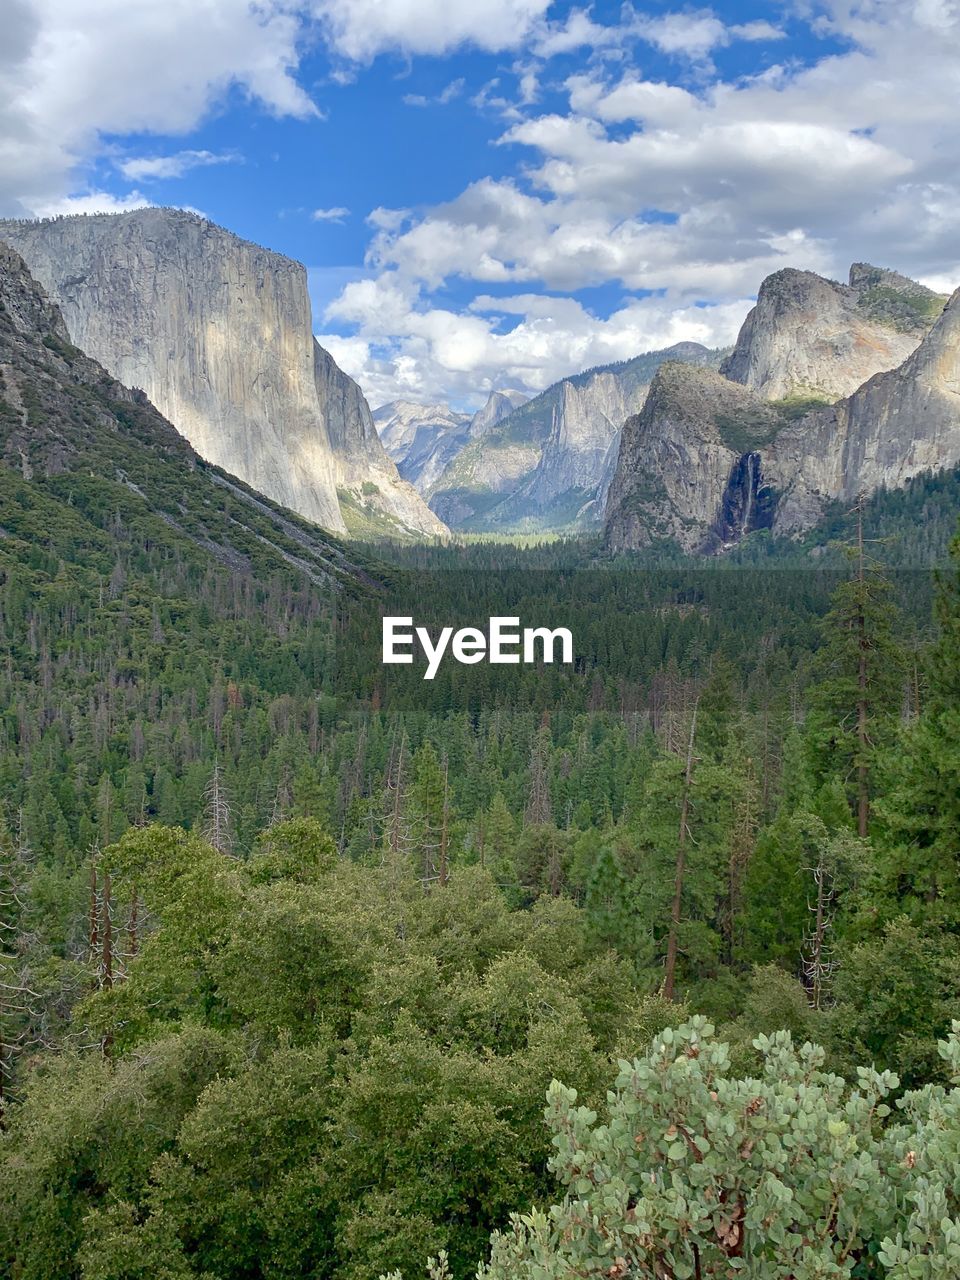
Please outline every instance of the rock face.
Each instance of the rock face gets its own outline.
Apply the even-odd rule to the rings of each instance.
[[[404,401],[387,403],[373,413],[374,422],[385,450],[397,466],[400,476],[414,485],[421,494],[427,493],[449,462],[467,441],[472,415],[455,412],[445,405],[421,405]]]
[[[643,411],[625,424],[617,470],[610,488],[606,519],[606,539],[613,550],[631,550],[668,538],[687,551],[717,552],[760,527],[792,535],[816,523],[828,502],[887,487],[899,487],[917,473],[960,465],[960,294],[958,290],[922,341],[897,369],[876,374],[838,403],[804,411],[795,404],[772,403],[748,388],[709,371],[668,364],[658,373]]]
[[[470,442],[481,438],[530,397],[518,391],[495,391],[490,394],[484,406],[473,415],[456,412],[445,404],[423,405],[402,401],[387,403],[372,415],[384,447],[396,464],[401,477],[411,482],[423,496],[430,498],[445,471]]]
[[[830,402],[850,394],[876,373],[897,367],[912,353],[935,320],[947,299],[897,273],[864,264],[853,264],[846,287],[807,271],[785,269],[764,280],[756,304],[745,320],[733,352],[721,365],[721,373],[771,401],[793,397]]]
[[[15,251],[0,242],[0,484],[8,494],[10,471],[15,471],[31,496],[15,510],[0,504],[0,537],[24,541],[19,519],[26,510],[52,534],[61,522],[78,544],[100,552],[114,545],[119,564],[136,546],[138,537],[180,559],[192,544],[192,555],[215,571],[223,567],[240,576],[286,572],[325,588],[350,580],[355,584],[372,583],[364,571],[349,563],[342,550],[317,527],[279,507],[203,460],[140,391],[124,386],[72,343],[61,315]],[[29,538],[36,528],[28,522]]]
[[[245,241],[195,215],[171,209],[144,209],[125,214],[70,217],[41,222],[0,222],[0,238],[13,246],[60,308],[72,339],[122,382],[142,389],[203,457],[233,472],[260,492],[331,530],[345,531],[344,509],[359,510],[412,533],[440,533],[444,530],[410,486],[403,483],[381,447],[361,391],[314,341],[305,270],[300,264]]]
[[[958,289],[921,345],[899,368],[873,377],[852,395],[834,406],[811,413],[780,431],[764,455],[764,474],[780,494],[775,526],[787,534],[805,528],[817,518],[828,499],[853,500],[860,491],[900,487],[919,472],[940,470],[960,464],[960,293]]]
[[[745,494],[744,485],[760,484],[749,458],[780,424],[779,414],[755,394],[709,369],[671,363],[663,365],[656,375],[643,409],[624,425],[617,467],[608,494],[606,528],[607,545],[619,552],[671,540],[688,552],[715,548],[733,535],[737,537],[755,527],[761,512],[755,489]]]
[[[511,413],[529,401],[530,397],[522,392],[514,390],[492,392],[483,407],[474,414],[469,427],[469,438],[478,439],[485,435]]]
[[[485,430],[455,458],[435,486],[430,505],[449,523],[470,529],[503,530],[576,529],[599,522],[606,490],[614,471],[622,423],[643,405],[655,370],[667,359],[682,360],[704,365],[717,364],[720,356],[694,343],[685,343],[614,365],[595,369],[559,382]]]

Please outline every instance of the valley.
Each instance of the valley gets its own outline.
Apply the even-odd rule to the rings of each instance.
[[[536,395],[494,391],[475,415],[396,401],[377,413],[314,338],[300,268],[191,215],[155,210],[0,227],[0,547],[0,1270],[20,1280],[351,1280],[421,1274],[429,1256],[434,1278],[569,1276],[583,1202],[636,1259],[637,1277],[693,1274],[688,1239],[717,1277],[741,1254],[717,1186],[760,1206],[776,1167],[791,1195],[743,1233],[763,1269],[777,1232],[777,1273],[904,1279],[895,1267],[948,1255],[952,1224],[923,1205],[955,1205],[948,1144],[956,1135],[960,645],[960,412],[957,405],[957,303],[861,265],[843,287],[800,272],[770,277],[731,352],[681,344],[568,378]],[[562,635],[551,663],[538,639],[516,664],[476,661],[471,631],[500,616]],[[614,1160],[633,1161],[649,1232],[637,1243],[622,1204],[598,1193]],[[384,662],[384,619],[412,619],[431,641],[432,664]],[[565,1234],[544,1245],[533,1205],[552,1205]],[[583,1275],[618,1268],[588,1232]],[[692,1226],[666,1182],[703,1215]]]

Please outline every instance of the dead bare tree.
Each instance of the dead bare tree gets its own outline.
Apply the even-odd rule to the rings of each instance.
[[[233,838],[231,809],[224,785],[221,766],[216,758],[211,776],[203,795],[203,814],[201,830],[204,838],[214,849],[228,857],[233,857]]]
[[[813,920],[803,945],[802,970],[807,987],[811,1006],[816,1010],[821,1009],[836,967],[831,948],[828,943],[828,936],[832,926],[832,906],[836,895],[834,874],[821,854],[815,867],[809,869],[813,877],[816,893],[814,901],[808,904]]]

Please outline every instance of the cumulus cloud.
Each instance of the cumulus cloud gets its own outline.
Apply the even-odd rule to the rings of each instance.
[[[701,74],[697,88],[645,77],[628,61],[612,76],[609,62],[592,62],[567,81],[568,109],[514,114],[500,142],[518,150],[522,166],[514,178],[477,179],[457,196],[426,211],[377,217],[367,265],[381,276],[335,302],[328,317],[361,338],[345,355],[353,372],[379,394],[441,395],[445,384],[463,395],[471,379],[480,387],[517,382],[533,389],[579,365],[614,359],[685,337],[727,341],[764,275],[788,264],[842,278],[851,260],[871,259],[948,287],[956,277],[957,209],[960,205],[960,139],[952,109],[960,90],[960,8],[951,0],[907,6],[888,0],[863,5],[828,0],[816,25],[849,47],[808,65],[788,63],[728,82]],[[543,58],[582,48],[611,50],[626,42],[625,29],[666,53],[705,65],[712,51],[735,40],[776,41],[783,33],[764,20],[728,26],[710,9],[647,16],[628,10],[617,28],[602,27],[587,11],[574,11],[561,23],[542,23],[531,46]],[[655,294],[626,302],[607,319],[537,290],[571,291],[614,281],[628,291]],[[466,316],[431,306],[430,294],[455,278],[480,290]],[[519,286],[509,300],[489,296],[493,284]]]
[[[128,212],[134,209],[150,206],[152,202],[136,190],[123,197],[118,197],[106,192],[95,191],[80,195],[66,197],[38,205],[33,211],[37,217],[52,217],[62,215],[67,215]]]
[[[384,51],[395,50],[408,54],[444,54],[467,44],[495,53],[516,48],[522,44],[548,10],[552,0],[377,0],[316,0],[314,8],[334,49],[345,58],[366,63]]]
[[[504,297],[477,296],[466,313],[433,306],[417,287],[390,271],[375,279],[351,283],[327,309],[324,319],[356,328],[348,337],[322,332],[317,337],[347,372],[358,379],[373,404],[404,397],[420,400],[448,398],[473,408],[494,388],[521,386],[533,392],[584,368],[619,360],[685,339],[718,346],[732,342],[750,304],[747,298],[713,306],[679,304],[675,298],[657,297],[630,300],[604,320],[573,299],[530,294]]]
[[[308,118],[318,109],[295,79],[302,22],[283,0],[264,0],[255,6],[244,0],[165,0],[128,0],[105,11],[102,0],[6,0],[0,83],[0,210],[16,213],[34,213],[70,195],[76,169],[98,151],[101,134],[152,133],[176,134],[191,131],[230,86],[237,86],[273,114]]]
[[[669,13],[653,18],[638,17],[632,25],[637,34],[667,54],[684,56],[695,61],[705,59],[715,49],[739,41],[751,42],[777,40],[784,37],[784,32],[766,20],[757,20],[739,24],[726,24],[711,10]]]

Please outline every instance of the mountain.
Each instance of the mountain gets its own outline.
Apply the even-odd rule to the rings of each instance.
[[[469,437],[474,440],[481,438],[510,414],[528,402],[530,397],[524,393],[516,390],[492,391],[485,404],[474,414],[469,426]]]
[[[479,439],[529,398],[520,391],[493,391],[483,407],[472,415],[456,412],[446,405],[423,405],[405,401],[390,402],[374,412],[374,420],[383,445],[396,464],[401,477],[411,482],[422,495],[429,498],[441,476],[469,441]]]
[[[466,529],[498,531],[585,527],[600,520],[603,498],[615,465],[622,423],[643,404],[655,370],[666,360],[684,360],[703,365],[717,365],[721,356],[695,343],[682,343],[663,351],[650,352],[628,361],[592,369],[557,383],[482,432],[455,457],[435,486],[429,504],[450,525]]]
[[[385,450],[397,466],[400,476],[415,486],[420,493],[426,493],[467,439],[472,415],[455,412],[445,405],[425,405],[399,400],[382,406],[374,412],[373,419]]]
[[[267,496],[328,529],[436,535],[445,531],[411,486],[402,481],[381,446],[364,396],[313,338],[305,269],[298,263],[246,241],[196,215],[181,210],[149,208],[123,214],[67,217],[35,222],[0,222],[0,237],[15,248],[61,310],[72,340],[124,384],[141,388],[205,459],[229,470]]]
[[[914,476],[960,464],[960,290],[928,328],[927,317],[914,321],[911,352],[896,369],[878,372],[833,405],[813,405],[798,396],[775,401],[719,373],[677,364],[664,365],[656,376],[644,409],[625,424],[617,470],[609,490],[605,534],[612,550],[632,550],[667,538],[688,552],[718,552],[759,528],[792,535],[815,524],[830,502],[852,500],[859,493],[899,487]],[[821,388],[846,376],[848,349],[838,345],[832,358],[820,362]],[[761,350],[788,350],[774,322]],[[785,330],[796,334],[791,314]],[[793,352],[800,352],[804,341],[798,338]],[[772,287],[779,291],[784,272]],[[754,324],[753,341],[761,326]]]
[[[0,556],[25,563],[52,555],[62,574],[75,564],[84,572],[99,568],[105,581],[125,572],[125,560],[172,580],[189,571],[223,576],[228,595],[233,576],[263,583],[276,577],[327,587],[336,583],[371,581],[345,554],[341,546],[317,528],[257,494],[237,479],[204,461],[142,393],[124,386],[73,345],[61,315],[15,251],[0,245]]]
[[[772,401],[793,397],[832,402],[853,392],[875,373],[898,367],[916,348],[942,310],[947,298],[895,272],[860,263],[851,266],[847,286],[806,271],[786,269],[769,276],[760,287],[757,303],[744,322],[734,349],[721,366],[721,373]]]
[[[860,491],[871,492],[881,487],[900,488],[909,478],[926,471],[936,472],[960,464],[960,290],[956,291],[919,347],[899,368],[873,377],[852,395],[833,406],[811,413],[780,431],[765,454],[764,467],[768,482],[779,494],[775,526],[787,533],[802,529],[820,516],[826,498],[852,501]]]

